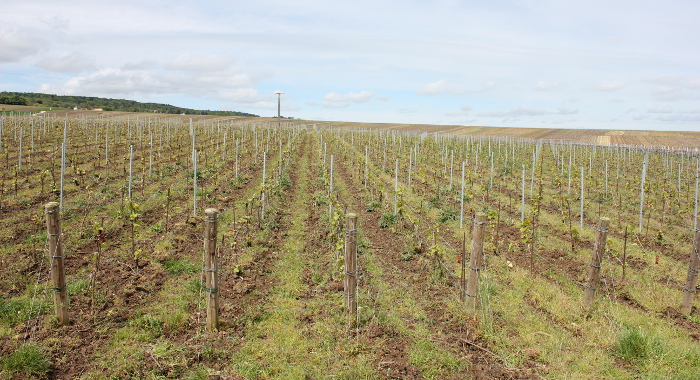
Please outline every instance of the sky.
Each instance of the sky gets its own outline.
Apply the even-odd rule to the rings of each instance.
[[[0,91],[38,92],[65,95],[94,96],[171,104],[185,108],[240,111],[265,116],[277,116],[277,92],[281,92],[281,116],[313,120],[520,127],[690,131],[700,131],[700,4],[695,0],[598,0],[576,1],[554,0],[504,0],[444,1],[388,0],[320,1],[126,0],[116,1],[82,0],[5,1],[0,10]]]

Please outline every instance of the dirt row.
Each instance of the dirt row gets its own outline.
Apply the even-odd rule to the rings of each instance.
[[[415,258],[407,260],[401,258],[407,247],[398,235],[387,228],[380,228],[381,212],[360,212],[361,224],[361,234],[371,242],[371,249],[367,254],[372,255],[382,267],[384,276],[379,280],[387,282],[391,286],[405,285],[404,279],[411,278],[412,289],[406,289],[406,296],[419,297],[423,310],[429,318],[427,322],[434,343],[461,358],[467,365],[464,373],[454,374],[453,378],[496,379],[540,379],[537,369],[538,365],[533,361],[526,362],[522,368],[507,368],[489,349],[489,343],[480,337],[476,318],[466,322],[446,311],[449,309],[444,303],[459,296],[459,284],[455,282],[437,283],[430,279],[431,270],[426,268],[425,263]],[[407,379],[422,378],[420,372],[411,362],[406,348],[411,345],[411,338],[380,325],[364,326],[360,334],[366,334],[370,338],[384,338],[389,342],[376,359],[383,378],[400,378]],[[362,184],[362,180],[353,174],[353,170],[345,165],[347,160],[341,160],[336,164],[338,178],[342,178],[345,183],[349,197],[344,199],[349,210],[365,211],[368,193]],[[372,286],[373,280],[369,274],[365,274],[366,286]]]

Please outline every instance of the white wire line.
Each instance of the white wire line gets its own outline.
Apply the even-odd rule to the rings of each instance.
[[[30,304],[30,309],[28,315],[29,319],[24,323],[26,323],[25,334],[26,340],[31,340],[33,337],[33,331],[35,326],[38,326],[39,321],[39,317],[43,309],[44,298],[45,298],[48,288],[44,288],[37,311],[35,318],[33,315],[34,305],[37,297],[39,285],[42,280],[42,274],[44,261],[43,259],[39,261],[39,268],[37,272],[37,276],[36,281],[34,287],[33,295]],[[43,252],[45,252],[47,257],[49,251],[48,240],[44,244]],[[34,325],[32,326],[31,320],[34,320]]]
[[[29,311],[27,315],[28,318],[25,322],[25,339],[31,339],[33,336],[32,323],[29,323],[34,320],[36,326],[39,322],[39,317],[42,313],[46,294],[49,288],[44,287],[44,288],[41,294],[39,306],[36,313],[36,317],[34,317],[34,308],[39,292],[39,284],[43,281],[42,277],[44,260],[40,260],[40,265],[37,274],[37,279],[35,284],[32,298],[31,298]],[[84,279],[82,278],[76,278],[71,281],[67,281],[64,287],[67,287],[71,284]],[[86,203],[86,206],[92,206],[102,203],[94,202]],[[44,251],[48,253],[48,240],[44,244]],[[64,238],[61,234],[58,238],[59,242]],[[25,212],[28,210],[15,210]],[[200,293],[201,295],[201,288]],[[200,304],[201,306],[201,299]]]
[[[683,229],[685,229],[686,228],[679,225],[681,225],[685,224],[684,220],[680,218],[671,217],[665,218],[663,219],[665,220],[674,220],[678,221],[679,226],[673,226],[675,225],[668,223],[663,223],[660,227],[666,226]],[[591,190],[594,194],[599,193],[603,190],[593,189],[595,190]],[[649,222],[654,223],[658,222],[658,217],[652,220]],[[436,176],[436,178],[440,178],[442,177]],[[593,214],[597,214],[594,211]],[[584,213],[587,214],[592,214],[590,213]],[[347,141],[344,142],[347,144]],[[686,200],[689,201],[693,201],[691,200]],[[691,166],[693,165],[689,165],[687,166]]]
[[[549,266],[566,275],[565,278],[568,278],[568,275],[560,269],[552,262],[535,251],[531,252],[546,262]],[[435,236],[439,237],[442,242],[455,253],[458,251],[441,235],[435,233]],[[409,203],[404,205],[411,209],[418,218],[423,220],[426,224],[430,225],[430,223],[418,213],[416,211]],[[446,267],[443,261],[438,256],[438,260],[440,264],[448,273],[450,275],[457,278],[456,274]],[[598,232],[599,227],[596,225],[586,224],[586,228],[589,228]],[[672,261],[664,256],[664,259],[671,263],[680,269],[684,269],[682,266]],[[684,230],[688,230],[687,227],[674,226],[670,225],[670,226]],[[586,285],[577,280],[571,280],[585,287]],[[445,213],[449,215],[453,217],[457,217],[457,215],[450,213]],[[466,217],[466,219],[473,221],[472,217]],[[445,210],[439,210],[444,214]],[[612,218],[610,219],[618,220],[618,218]],[[667,224],[663,223],[662,227]]]

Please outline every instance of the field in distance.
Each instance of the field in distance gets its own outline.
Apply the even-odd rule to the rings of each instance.
[[[308,124],[314,124],[352,129],[393,130],[412,132],[444,133],[459,136],[468,136],[503,137],[533,139],[558,140],[589,143],[595,143],[599,145],[640,145],[700,148],[700,132],[676,131],[617,130],[595,129],[522,128],[510,127],[467,126],[453,125],[410,124],[394,123],[367,123],[355,122],[303,120]],[[206,120],[233,120],[242,121],[249,118],[254,123],[275,122],[277,118],[255,117],[240,117],[205,115],[181,115],[125,112],[115,111],[67,110],[49,109],[45,107],[6,105],[1,106],[4,111],[34,112],[44,111],[72,117],[79,115],[102,115],[110,117],[130,116],[144,118],[160,117],[187,120],[192,118],[194,122]]]

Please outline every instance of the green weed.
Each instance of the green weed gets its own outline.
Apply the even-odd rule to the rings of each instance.
[[[380,228],[388,228],[393,227],[396,223],[397,215],[390,212],[386,212],[388,213],[384,213],[380,219],[379,224]]]
[[[381,203],[375,200],[372,200],[368,202],[366,206],[366,211],[369,212],[373,212],[382,206]]]
[[[195,273],[199,270],[198,266],[189,262],[181,260],[167,260],[161,264],[167,272],[172,275],[178,275],[184,273]]]
[[[279,186],[282,191],[284,191],[288,190],[291,186],[291,180],[288,175],[284,174],[286,175],[282,175],[279,180]]]
[[[639,327],[626,325],[621,332],[615,345],[614,351],[615,355],[623,359],[631,364],[637,364],[646,361],[655,356],[660,354],[663,350],[661,343],[657,338],[648,335]]]
[[[2,361],[1,367],[4,373],[11,379],[14,375],[21,374],[25,378],[45,375],[50,369],[50,361],[46,357],[42,348],[36,344],[31,342],[21,346]]]
[[[149,314],[145,314],[131,321],[130,320],[130,325],[140,328],[147,332],[152,334],[156,337],[162,335],[163,331],[164,322],[158,318],[154,316]]]
[[[437,219],[439,223],[446,223],[452,221],[457,220],[458,216],[458,213],[456,209],[452,207],[449,207],[441,211]]]
[[[38,313],[42,314],[47,313],[51,305],[46,302],[42,303],[37,299],[32,307],[31,299],[22,297],[14,298],[0,299],[0,322],[6,323],[7,325],[12,326],[23,322],[30,318],[31,314]],[[39,310],[40,305],[43,307]]]
[[[434,197],[433,197],[428,201],[428,205],[433,208],[439,208],[442,202],[442,199],[438,196]]]
[[[75,280],[68,283],[67,286],[67,292],[69,296],[77,294],[84,293],[85,292],[87,288],[89,283],[89,279],[87,278],[80,278]]]

